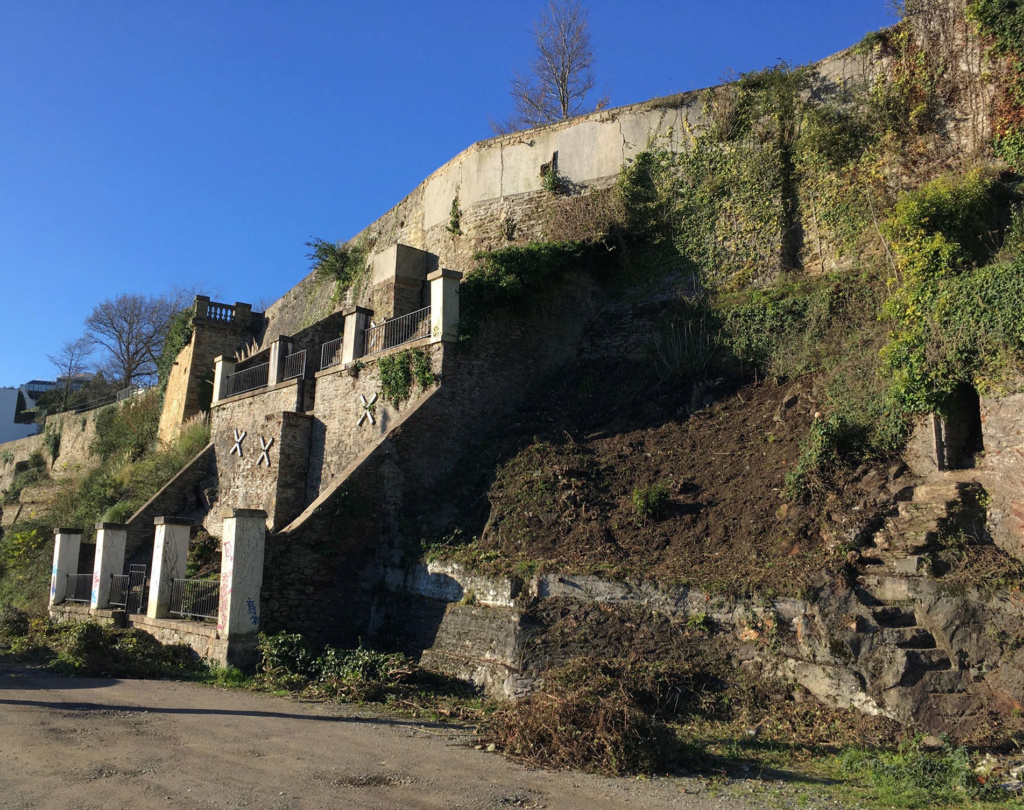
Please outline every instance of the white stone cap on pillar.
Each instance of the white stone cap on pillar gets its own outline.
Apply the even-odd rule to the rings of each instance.
[[[465,276],[462,272],[449,269],[440,269],[432,272],[427,275],[427,282],[443,278],[460,280]]]
[[[165,516],[158,516],[153,519],[154,525],[191,526],[193,525],[193,521],[189,519]]]
[[[224,507],[221,511],[221,517],[225,519],[236,518],[255,518],[266,519],[268,513],[264,510],[258,509],[236,508],[232,507]]]
[[[129,525],[125,523],[103,522],[98,522],[94,525],[96,530],[125,530],[129,528]]]

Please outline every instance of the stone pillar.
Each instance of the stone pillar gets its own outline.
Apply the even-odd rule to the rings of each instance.
[[[212,403],[215,404],[227,396],[227,390],[228,377],[234,373],[236,364],[234,359],[222,355],[215,357],[214,362],[215,366]]]
[[[464,274],[448,269],[442,269],[430,273],[427,277],[430,287],[431,323],[431,342],[457,342],[459,334],[459,286]]]
[[[191,521],[169,517],[155,517],[154,523],[156,527],[147,615],[150,619],[168,617],[172,584],[173,579],[185,579]]]
[[[227,508],[223,510],[221,583],[217,629],[223,638],[253,637],[260,631],[260,592],[262,586],[267,512],[261,510]]]
[[[101,609],[110,607],[111,576],[122,574],[127,536],[127,525],[116,523],[96,523],[96,545],[90,608]]]
[[[55,528],[54,532],[55,538],[53,562],[50,590],[50,606],[58,604],[65,600],[67,589],[67,577],[71,574],[77,574],[82,530],[75,528]]]
[[[210,299],[208,296],[200,295],[196,295],[194,304],[195,310],[194,317],[205,319],[208,315],[208,308],[210,303]]]
[[[284,374],[284,362],[290,351],[292,338],[282,335],[271,343],[269,354],[268,379],[268,388],[280,383],[283,378]]]
[[[373,310],[360,307],[350,307],[343,312],[344,316],[342,360],[344,366],[363,356],[365,343],[364,334],[369,325]]]
[[[252,320],[251,303],[236,302],[234,306],[233,322],[236,327],[243,329],[247,328]]]

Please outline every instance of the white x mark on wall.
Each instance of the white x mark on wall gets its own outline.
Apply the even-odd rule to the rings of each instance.
[[[269,456],[269,450],[275,441],[273,437],[265,441],[262,436],[259,439],[261,448],[261,452],[256,464],[258,466],[265,462],[268,468],[271,466]]]
[[[234,429],[234,444],[229,453],[238,455],[240,459],[242,456],[242,449],[241,445],[248,432],[244,431],[239,431],[238,429]]]
[[[378,398],[377,393],[374,393],[368,401],[365,395],[360,394],[360,398],[363,410],[362,414],[357,421],[357,426],[361,426],[367,419],[371,425],[375,425],[375,417],[373,411]]]

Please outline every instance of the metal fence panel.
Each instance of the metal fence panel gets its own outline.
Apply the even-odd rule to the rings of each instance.
[[[65,600],[71,602],[82,602],[91,603],[92,584],[93,574],[79,574],[69,575]]]
[[[364,334],[364,354],[368,355],[401,345],[410,341],[430,336],[431,314],[431,306],[413,312],[387,321],[379,325],[368,328]]]
[[[343,353],[343,336],[323,344],[321,352],[321,370],[342,363]]]
[[[171,615],[187,618],[208,621],[217,619],[219,608],[220,584],[219,580],[174,579],[172,583],[169,610]]]
[[[269,378],[269,363],[263,363],[237,372],[228,376],[227,392],[228,396],[267,387]]]
[[[304,376],[305,372],[306,358],[306,350],[302,350],[286,356],[284,362],[282,381]]]

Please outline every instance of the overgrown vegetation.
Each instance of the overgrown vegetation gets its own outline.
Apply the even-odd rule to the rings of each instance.
[[[185,424],[174,443],[164,446],[155,441],[160,412],[160,395],[155,391],[149,391],[120,406],[110,406],[97,415],[97,435],[93,452],[103,460],[102,464],[87,471],[77,479],[67,479],[54,484],[55,495],[46,512],[22,519],[5,530],[0,542],[0,605],[9,604],[38,613],[44,609],[50,565],[47,550],[52,548],[52,528],[56,526],[81,526],[88,539],[97,521],[124,522],[209,442],[209,425],[203,416]],[[47,465],[41,454],[35,454],[26,469],[18,473],[6,496],[6,503],[16,503],[25,487],[45,480]]]
[[[311,261],[311,267],[319,278],[334,283],[330,302],[336,305],[345,299],[349,292],[360,289],[368,278],[368,262],[371,246],[369,242],[364,240],[346,243],[332,243],[316,237],[312,242],[305,243],[310,250],[307,256]]]
[[[423,391],[435,383],[435,377],[432,370],[430,355],[421,349],[414,349],[383,356],[377,360],[377,373],[382,398],[396,407],[408,399],[414,383]]]
[[[142,630],[107,627],[91,622],[56,623],[46,619],[29,619],[27,614],[9,606],[0,605],[0,657],[17,662],[43,663],[50,670],[61,674],[97,677],[166,678],[195,677],[207,672],[208,666],[185,644],[164,645]]]

